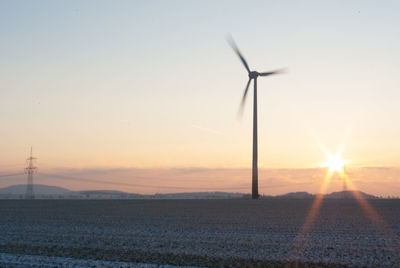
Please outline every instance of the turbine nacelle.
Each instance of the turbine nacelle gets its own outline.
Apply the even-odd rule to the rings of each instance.
[[[260,74],[258,72],[254,71],[251,72],[250,71],[248,75],[250,79],[254,79],[258,77]]]

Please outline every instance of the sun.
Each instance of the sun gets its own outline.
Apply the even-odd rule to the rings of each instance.
[[[343,173],[345,164],[346,164],[345,160],[343,160],[339,154],[334,154],[336,155],[328,155],[328,159],[323,165],[324,167],[328,167],[330,172],[332,173],[335,172]]]

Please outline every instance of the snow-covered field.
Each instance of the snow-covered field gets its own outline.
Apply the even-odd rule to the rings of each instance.
[[[0,263],[1,267],[73,267],[78,268],[91,267],[112,268],[116,267],[123,268],[137,267],[135,268],[173,268],[177,266],[165,265],[142,263],[123,262],[115,261],[109,261],[89,259],[77,259],[66,257],[41,256],[39,255],[15,254],[4,253],[0,253]]]
[[[237,200],[35,200],[31,201],[19,200],[0,201],[0,253],[0,266],[19,267],[58,267],[64,264],[69,267],[137,267],[159,265],[226,266],[282,266],[295,260],[301,261],[299,267],[314,267],[330,265],[334,267],[348,266],[365,267],[396,267],[400,262],[400,200],[369,200],[372,206],[381,217],[386,227],[374,225],[380,221],[371,221],[355,200],[325,200],[315,221],[307,235],[304,246],[294,252],[296,238],[300,232],[313,200]]]

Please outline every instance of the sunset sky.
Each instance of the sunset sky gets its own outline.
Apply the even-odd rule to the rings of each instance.
[[[32,145],[41,172],[71,174],[75,176],[150,185],[185,185],[185,190],[202,190],[205,186],[220,190],[226,189],[246,192],[250,191],[252,130],[252,93],[248,97],[242,121],[236,116],[247,79],[246,71],[225,40],[226,34],[231,33],[252,69],[266,71],[287,67],[288,73],[258,80],[259,149],[260,182],[261,192],[274,194],[297,190],[318,191],[321,170],[317,168],[327,160],[321,145],[333,153],[344,143],[342,157],[355,170],[360,189],[386,195],[399,193],[400,159],[400,52],[400,2],[394,1],[183,1],[0,1],[0,173],[21,171]],[[179,190],[117,186],[48,180],[44,175],[39,183],[69,187],[75,189],[110,188],[135,192],[174,192]],[[0,179],[0,187],[25,182],[23,177]],[[268,191],[268,185],[289,185],[293,185]],[[190,176],[177,175],[177,171],[193,172]],[[303,181],[317,186],[300,186]],[[375,167],[371,172],[360,167]]]

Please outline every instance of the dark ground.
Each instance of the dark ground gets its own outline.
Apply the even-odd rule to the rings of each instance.
[[[279,267],[295,259],[299,261],[301,267],[391,267],[400,263],[398,248],[400,244],[400,200],[368,200],[387,225],[387,232],[381,232],[366,216],[355,200],[325,200],[308,237],[306,246],[295,256],[291,255],[296,237],[314,200],[246,200],[234,199],[232,200],[31,200],[0,200],[0,252],[54,256],[65,256],[84,259],[98,259],[165,264],[209,266],[262,266]]]

